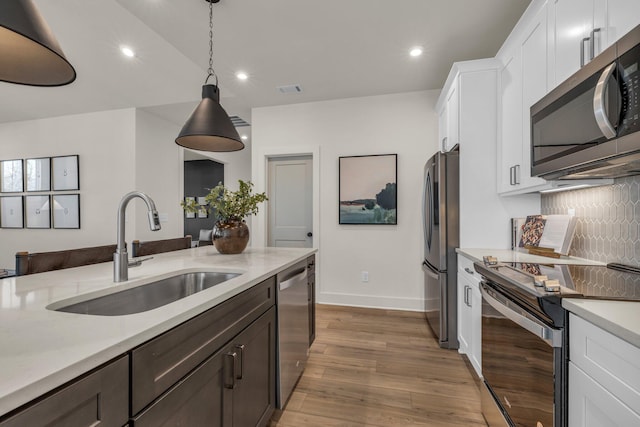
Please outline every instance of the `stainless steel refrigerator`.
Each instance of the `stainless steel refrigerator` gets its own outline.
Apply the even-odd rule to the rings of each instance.
[[[459,244],[459,152],[456,146],[452,151],[444,153],[438,152],[426,162],[424,171],[423,200],[424,260],[422,266],[425,277],[425,313],[427,321],[437,338],[442,348],[458,349],[457,330],[457,257],[455,251]]]

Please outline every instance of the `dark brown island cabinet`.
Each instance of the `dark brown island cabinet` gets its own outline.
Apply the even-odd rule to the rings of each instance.
[[[272,277],[139,346],[111,362],[4,416],[0,421],[0,427],[48,426],[101,427],[215,426],[251,427],[268,425],[275,407],[276,391],[276,279]],[[315,282],[309,273],[309,304],[315,304]],[[314,258],[310,257],[307,264],[310,270],[316,267]],[[310,343],[314,337],[310,332]]]

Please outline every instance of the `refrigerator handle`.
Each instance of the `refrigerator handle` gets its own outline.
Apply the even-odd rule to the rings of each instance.
[[[432,244],[433,224],[434,216],[433,195],[431,185],[431,175],[429,170],[426,175],[425,184],[426,204],[428,213],[425,217],[425,234],[427,247],[430,252]]]
[[[423,235],[425,248],[425,255],[426,257],[427,245],[427,238],[428,240],[427,231],[427,214],[426,210],[427,196],[426,194],[427,182],[426,183],[428,171],[425,168],[425,176],[423,180],[422,203],[422,217]]]

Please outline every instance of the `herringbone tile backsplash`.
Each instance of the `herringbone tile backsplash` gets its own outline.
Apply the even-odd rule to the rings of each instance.
[[[541,198],[541,209],[543,214],[567,214],[570,208],[575,209],[575,214],[578,218],[578,222],[575,235],[570,252],[571,255],[604,262],[615,262],[640,266],[640,176],[616,179],[613,185],[563,192],[543,194]]]

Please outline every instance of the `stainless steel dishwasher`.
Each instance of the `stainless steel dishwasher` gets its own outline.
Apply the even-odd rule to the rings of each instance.
[[[282,410],[305,367],[309,353],[309,315],[307,261],[304,260],[277,274],[278,348],[277,356],[278,360],[277,383],[277,407]]]

